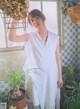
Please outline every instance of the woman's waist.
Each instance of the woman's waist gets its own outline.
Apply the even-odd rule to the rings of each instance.
[[[38,62],[36,63],[37,67],[42,68],[49,69],[54,68],[58,67],[57,66],[56,62]]]

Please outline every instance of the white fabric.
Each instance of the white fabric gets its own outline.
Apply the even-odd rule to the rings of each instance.
[[[40,36],[38,32],[33,32],[35,33],[29,33],[30,40],[27,42],[26,43],[25,48],[26,56],[27,58],[24,66],[24,70],[26,75],[25,75],[27,79],[27,74],[29,78],[30,77],[32,89],[32,94],[31,94],[34,105],[35,106],[39,105],[39,104],[41,105],[41,109],[55,109],[55,104],[57,93],[58,88],[57,85],[58,75],[58,71],[57,67],[55,54],[56,48],[57,45],[59,41],[59,37],[56,35],[50,32],[48,32],[48,38],[46,43],[44,43]],[[27,81],[26,79],[25,81]]]

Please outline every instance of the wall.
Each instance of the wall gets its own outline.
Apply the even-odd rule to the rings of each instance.
[[[80,37],[79,39],[80,35],[80,34],[79,30],[80,32],[79,28],[78,30],[79,26],[71,22],[69,17],[65,17],[64,15],[64,47],[62,51],[61,52],[62,65],[65,66],[70,66],[75,67],[79,66],[78,62],[78,58],[80,55],[80,53],[78,57],[78,52],[80,51],[78,41],[79,43]]]
[[[80,71],[80,26],[78,26],[78,68]]]

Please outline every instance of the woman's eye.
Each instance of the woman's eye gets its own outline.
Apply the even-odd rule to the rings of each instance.
[[[36,19],[40,19],[39,15],[38,17],[37,15]]]
[[[31,21],[34,22],[34,20]]]

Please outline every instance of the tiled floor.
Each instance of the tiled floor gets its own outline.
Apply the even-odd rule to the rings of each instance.
[[[32,103],[29,103],[28,105],[28,109],[41,109],[40,105],[35,107],[34,107]]]

